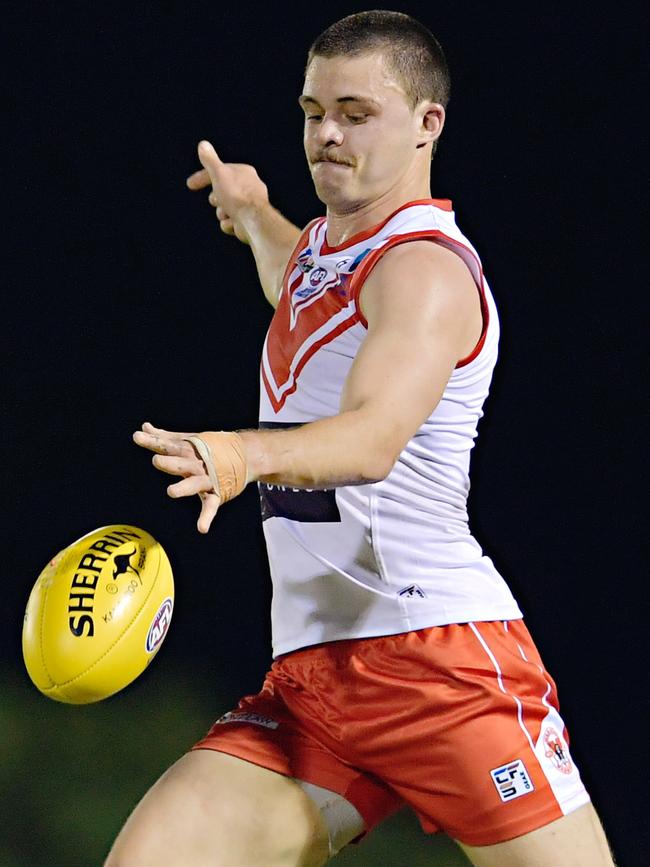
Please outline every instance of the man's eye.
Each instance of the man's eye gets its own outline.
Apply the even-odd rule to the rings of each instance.
[[[321,116],[317,115],[308,115],[307,117],[306,115],[306,120],[320,120],[321,118]]]
[[[363,114],[361,115],[348,115],[349,119],[353,122],[355,123],[359,123],[365,121],[367,117],[367,115]]]

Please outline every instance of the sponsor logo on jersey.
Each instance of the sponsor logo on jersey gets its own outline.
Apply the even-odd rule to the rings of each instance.
[[[516,760],[506,765],[490,771],[491,777],[502,801],[507,802],[531,792],[535,789],[522,760]]]
[[[323,522],[341,522],[341,516],[336,500],[336,493],[334,489],[315,490],[311,489],[304,489],[258,482],[262,521],[275,517],[279,517],[306,523]],[[278,422],[260,422],[260,429],[278,429],[299,427],[302,423]]]
[[[314,286],[307,284],[293,292],[291,300],[292,309],[296,317],[299,312],[303,302],[311,298],[314,294],[318,292],[318,286]]]
[[[168,597],[163,602],[156,613],[149,629],[146,641],[146,651],[151,654],[159,647],[163,640],[170,625],[173,608],[173,603],[172,599]]]
[[[293,292],[292,299],[292,304],[296,304],[301,301],[305,300],[311,297],[317,290],[317,284],[307,284],[298,289]]]
[[[402,597],[413,598],[426,598],[426,594],[419,585],[415,584],[411,584],[398,592],[398,596]]]
[[[571,774],[573,767],[567,746],[556,728],[552,726],[547,726],[544,731],[543,735],[544,753],[546,757],[556,769],[565,774]]]
[[[279,725],[278,722],[270,718],[254,712],[228,712],[216,721],[216,724],[241,723],[248,723],[272,729],[277,729]]]
[[[293,488],[263,483],[259,482],[258,486],[261,510],[263,521],[273,517],[280,517],[295,521],[306,523],[340,522],[341,518],[334,489],[317,490]]]

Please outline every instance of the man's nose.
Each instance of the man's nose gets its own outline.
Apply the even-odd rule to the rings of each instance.
[[[343,133],[339,125],[332,119],[324,117],[318,128],[318,137],[319,143],[323,146],[327,146],[332,144],[339,145],[343,142]]]

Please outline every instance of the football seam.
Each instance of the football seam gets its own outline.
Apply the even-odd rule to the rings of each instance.
[[[47,689],[48,691],[56,687],[55,679],[52,677],[46,664],[43,639],[44,632],[43,625],[45,617],[45,613],[51,584],[48,583],[44,589],[44,596],[39,619],[39,627],[38,631],[39,637],[39,648],[43,669],[51,684]]]
[[[140,607],[129,622],[125,629],[101,655],[87,668],[82,672],[74,677],[60,683],[54,683],[50,690],[55,688],[64,687],[73,683],[86,675],[108,655],[112,650],[127,633],[141,613],[149,598],[154,588],[159,575],[162,562],[162,557],[159,560],[159,567],[154,580]]]

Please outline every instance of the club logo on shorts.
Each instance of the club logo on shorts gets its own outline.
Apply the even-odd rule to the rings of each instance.
[[[279,725],[277,721],[257,713],[253,712],[228,712],[216,721],[216,724],[239,723],[250,723],[272,729],[277,729]]]
[[[491,776],[500,797],[503,802],[507,802],[531,792],[535,789],[523,762],[520,760],[516,760],[506,765],[490,771]]]
[[[565,774],[569,774],[573,771],[573,766],[569,755],[568,748],[558,731],[552,726],[547,726],[543,734],[544,753],[556,769]]]

